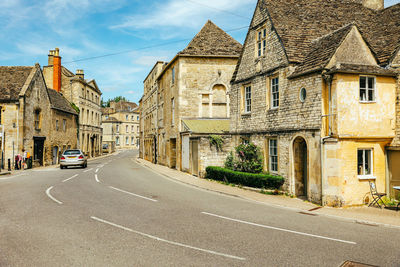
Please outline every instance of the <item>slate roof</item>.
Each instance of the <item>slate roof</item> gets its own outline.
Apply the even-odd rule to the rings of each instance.
[[[301,63],[310,52],[312,41],[337,30],[347,24],[354,23],[360,31],[363,36],[370,45],[377,58],[380,65],[386,65],[390,60],[399,46],[400,42],[400,3],[385,9],[377,11],[364,7],[360,1],[340,0],[259,0],[259,7],[267,7],[262,9],[266,18],[269,13],[272,20],[273,25],[280,37],[285,49],[290,62]]]
[[[209,20],[207,22],[196,36],[192,40],[186,48],[182,51],[177,54],[179,55],[204,56],[239,56],[242,49],[242,45],[228,34]]]
[[[303,62],[298,67],[297,66],[295,72],[290,76],[293,77],[313,71],[321,70],[327,65],[339,46],[340,46],[352,28],[354,24],[349,24],[336,31],[331,33],[316,40],[312,42],[310,48],[310,52],[305,58]]]
[[[33,66],[0,66],[0,101],[15,101],[19,99],[19,94],[27,79],[32,70],[36,67]]]
[[[76,115],[78,115],[78,114],[71,106],[71,105],[63,95],[52,89],[47,89],[51,105],[53,109],[55,109],[68,113]]]
[[[328,73],[333,73],[337,72],[346,73],[353,73],[371,75],[375,75],[392,76],[394,77],[398,75],[394,72],[394,71],[380,67],[381,66],[362,65],[358,64],[357,65],[353,64],[349,64],[341,63],[330,69]]]
[[[188,131],[195,133],[204,134],[211,134],[213,133],[218,134],[222,134],[230,131],[230,120],[228,119],[187,119],[182,121],[185,130]]]

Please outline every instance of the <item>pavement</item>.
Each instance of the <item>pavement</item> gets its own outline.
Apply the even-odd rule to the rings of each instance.
[[[158,166],[147,166],[137,163],[137,151],[123,151],[118,154],[89,161],[87,169],[71,168],[62,170],[53,167],[29,170],[0,179],[0,266],[339,266],[346,261],[352,261],[379,266],[399,266],[400,258],[399,250],[400,230],[396,228],[362,224],[329,216],[311,215],[307,211],[313,204],[294,199],[266,196],[247,190],[244,196],[238,196],[234,190],[245,190],[191,177],[185,177],[200,184],[194,185],[176,178],[182,174],[172,171],[169,177],[159,173]],[[200,186],[204,181],[229,190],[221,193]],[[264,197],[272,200],[266,204]]]
[[[326,216],[343,220],[346,220],[362,224],[377,225],[396,228],[400,229],[400,211],[390,210],[364,206],[339,208],[327,207],[322,207],[304,200],[281,195],[265,195],[248,188],[233,187],[229,185],[222,184],[216,181],[206,179],[202,179],[161,165],[154,164],[143,159],[137,158],[137,162],[146,167],[169,178],[173,179],[201,188],[245,199],[262,203],[266,205],[290,209],[308,214],[312,216]]]

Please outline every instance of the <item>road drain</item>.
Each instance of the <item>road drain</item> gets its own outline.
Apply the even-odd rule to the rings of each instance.
[[[365,264],[357,262],[349,261],[347,261],[343,263],[340,267],[378,267],[374,265]]]
[[[312,216],[318,216],[318,214],[311,213],[303,211],[299,212],[300,214]]]

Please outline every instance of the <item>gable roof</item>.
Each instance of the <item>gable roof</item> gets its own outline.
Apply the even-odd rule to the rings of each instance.
[[[355,24],[371,47],[378,60],[379,64],[384,65],[388,63],[399,46],[400,42],[400,4],[378,11],[367,8],[362,5],[361,1],[341,0],[259,0],[258,7],[263,14],[264,18],[270,17],[274,27],[280,37],[285,49],[290,62],[295,63],[301,63],[310,51],[310,47],[313,41],[338,29],[350,23],[355,23]]]
[[[19,99],[19,95],[30,74],[35,67],[31,66],[0,66],[0,101],[4,102],[11,101],[15,101]]]
[[[68,113],[75,115],[78,115],[78,113],[72,108],[70,103],[69,103],[63,95],[52,89],[47,89],[51,105],[52,108],[55,109]]]
[[[200,31],[191,41],[189,44],[183,51],[179,52],[179,55],[206,56],[239,56],[242,49],[242,45],[219,27],[215,25],[212,21],[208,20],[207,22]]]
[[[292,77],[318,70],[322,70],[328,63],[337,50],[353,27],[353,24],[349,24],[336,31],[329,34],[312,42],[310,48],[310,52],[299,66],[297,66],[295,72],[290,76]]]

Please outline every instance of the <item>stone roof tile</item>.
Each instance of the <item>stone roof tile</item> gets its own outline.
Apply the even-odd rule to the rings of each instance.
[[[78,115],[78,114],[71,106],[71,105],[63,95],[52,89],[47,89],[50,101],[52,108],[68,113],[76,115]]]
[[[0,66],[0,101],[15,101],[19,99],[19,94],[27,79],[29,75],[34,67],[32,66]]]

